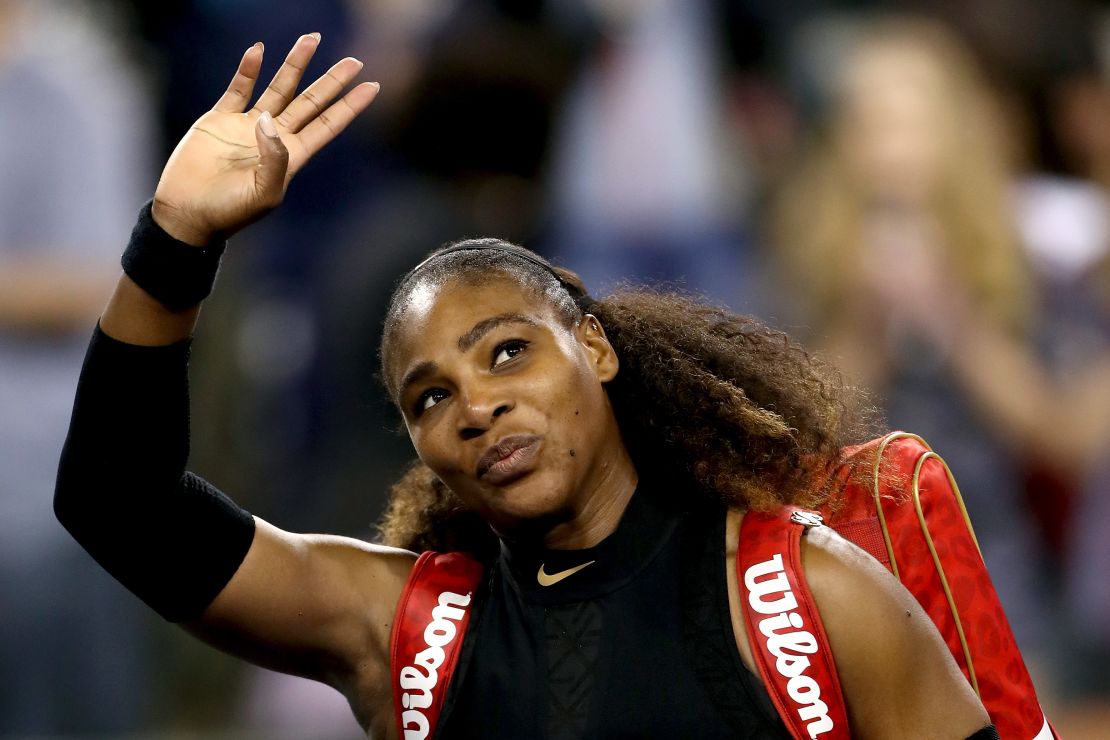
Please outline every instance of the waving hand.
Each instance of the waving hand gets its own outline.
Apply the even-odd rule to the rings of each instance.
[[[176,147],[161,176],[154,198],[154,216],[161,226],[181,241],[202,245],[241,229],[279,204],[292,177],[371,103],[380,88],[377,83],[363,82],[335,100],[362,69],[361,61],[345,57],[297,96],[297,86],[320,41],[319,33],[300,36],[271,82],[252,107],[248,107],[258,79],[264,50],[261,42],[247,49],[227,90],[212,109],[199,118]]]

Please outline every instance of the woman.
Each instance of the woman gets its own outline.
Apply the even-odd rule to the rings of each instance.
[[[678,737],[786,736],[754,674],[731,565],[744,508],[814,501],[843,440],[837,391],[801,350],[752,322],[677,298],[638,294],[592,304],[569,273],[557,273],[529,252],[500,242],[477,241],[434,256],[404,278],[394,298],[381,355],[384,375],[422,462],[401,488],[388,529],[397,537],[464,532],[438,516],[413,523],[414,492],[435,496],[441,509],[455,507],[445,490],[500,536],[474,629],[465,640],[471,657],[442,726],[444,737]],[[378,86],[363,82],[331,104],[362,66],[345,58],[298,96],[294,89],[320,38],[302,36],[263,95],[247,110],[263,54],[259,44],[247,51],[227,92],[178,144],[124,256],[125,269],[89,349],[54,501],[60,519],[98,561],[156,610],[212,644],[262,665],[327,682],[344,693],[362,724],[373,737],[399,737],[391,721],[390,632],[396,606],[416,558],[412,552],[338,537],[291,534],[253,517],[184,468],[188,449],[187,355],[189,338],[218,263],[218,241],[277,206],[292,175],[372,101]],[[965,737],[990,730],[988,717],[918,605],[879,565],[823,528],[815,528],[804,544],[807,575],[832,644],[853,730],[858,737]],[[721,598],[707,609],[723,626],[683,638],[682,602],[704,563]],[[720,679],[705,687],[680,645],[728,656]],[[715,705],[708,694],[722,687],[730,691]]]
[[[792,284],[801,285],[805,312],[799,319],[848,374],[883,397],[885,416],[895,428],[909,426],[928,439],[945,439],[946,458],[961,482],[984,556],[1023,650],[1051,659],[1054,628],[1037,562],[1045,557],[1028,507],[1021,498],[1021,432],[1032,425],[1059,435],[1027,392],[1024,371],[997,348],[1028,349],[1033,287],[1014,218],[1006,121],[971,52],[948,29],[932,20],[893,16],[868,24],[836,70],[826,135],[816,142],[782,192],[775,233],[779,259]],[[977,335],[961,329],[981,324]]]

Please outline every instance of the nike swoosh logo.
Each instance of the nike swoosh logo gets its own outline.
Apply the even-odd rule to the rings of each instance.
[[[540,585],[546,587],[551,586],[582,570],[597,561],[590,561],[554,574],[550,574],[545,573],[542,563],[537,573],[537,580]]]

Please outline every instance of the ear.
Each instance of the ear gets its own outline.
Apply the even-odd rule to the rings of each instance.
[[[602,326],[596,317],[591,314],[585,314],[576,326],[575,333],[580,344],[584,349],[600,382],[605,383],[615,378],[619,369],[619,359],[614,349],[608,339]]]

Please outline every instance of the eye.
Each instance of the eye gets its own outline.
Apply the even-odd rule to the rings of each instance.
[[[513,339],[500,344],[495,348],[493,357],[492,366],[496,367],[507,362],[523,352],[528,345],[527,341],[517,339]]]
[[[448,393],[444,390],[439,388],[433,388],[425,391],[420,394],[415,403],[413,409],[413,414],[418,417],[426,411],[432,408],[442,400],[447,397]]]

